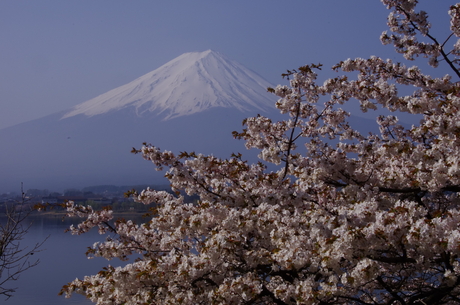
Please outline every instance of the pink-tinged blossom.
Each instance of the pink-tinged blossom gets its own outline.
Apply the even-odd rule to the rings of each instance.
[[[122,267],[108,266],[95,275],[74,280],[62,289],[64,294],[81,293],[97,304],[441,304],[457,304],[460,297],[460,84],[458,41],[450,51],[432,37],[427,13],[417,11],[416,0],[382,0],[391,11],[388,20],[389,31],[380,35],[383,44],[390,44],[409,61],[424,56],[433,68],[445,63],[453,73],[442,77],[433,77],[423,73],[418,67],[376,57],[347,59],[332,68],[340,74],[319,84],[316,79],[321,66],[313,64],[288,72],[289,86],[278,86],[271,91],[280,98],[275,105],[287,118],[279,122],[260,116],[246,119],[244,131],[233,133],[236,138],[245,140],[247,149],[257,149],[262,162],[250,164],[239,153],[227,159],[186,152],[176,154],[147,144],[135,151],[154,164],[157,170],[164,170],[175,194],[148,188],[135,196],[136,201],[155,206],[146,222],[141,224],[121,220],[113,223],[111,210],[95,211],[91,208],[67,203],[68,214],[85,218],[79,225],[71,228],[72,233],[81,234],[95,227],[109,238],[93,245],[87,255],[128,260],[133,254],[138,258]],[[362,111],[388,109],[393,115],[376,115],[377,133],[361,133],[348,123],[349,114],[340,107],[347,103],[359,103]],[[454,5],[449,10],[452,35],[458,37],[460,5]],[[420,117],[420,123],[408,128],[399,123],[398,114],[402,112]],[[184,194],[197,196],[197,202],[186,202]]]

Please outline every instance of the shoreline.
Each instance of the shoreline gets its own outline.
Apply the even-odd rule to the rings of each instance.
[[[65,210],[61,210],[59,211],[34,211],[29,215],[27,216],[30,217],[39,218],[43,216],[57,216],[70,219],[81,218],[76,216],[71,217],[67,217],[65,216],[66,212]],[[120,211],[114,211],[113,214],[115,219],[121,217],[125,218],[130,217],[141,217],[147,213],[149,212],[147,211],[124,211],[126,212]]]

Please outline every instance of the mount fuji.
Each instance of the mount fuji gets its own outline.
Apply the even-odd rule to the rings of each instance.
[[[193,151],[228,158],[232,152],[244,152],[244,142],[232,139],[231,131],[242,129],[241,122],[244,118],[260,114],[272,116],[278,113],[274,107],[277,98],[266,91],[271,84],[247,68],[217,52],[209,50],[204,52],[186,53],[129,83],[82,103],[68,110],[0,130],[0,141],[4,144],[0,154],[0,192],[18,191],[22,181],[26,188],[43,188],[58,190],[102,184],[131,185],[136,184],[154,184],[164,182],[162,175],[155,171],[152,164],[130,153],[132,147],[139,148],[145,141],[163,149],[174,151]]]
[[[132,107],[136,114],[140,116],[149,112],[157,114],[165,120],[201,112],[215,107],[234,108],[242,112],[265,111],[273,107],[273,96],[267,93],[267,88],[271,85],[259,76],[236,62],[230,60],[220,53],[209,50],[204,52],[183,54],[159,68],[129,83],[76,106],[73,110],[65,114],[62,118],[67,118],[81,114],[88,116],[93,116]]]

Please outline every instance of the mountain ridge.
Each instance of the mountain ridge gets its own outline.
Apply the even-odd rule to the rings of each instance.
[[[183,54],[158,68],[126,84],[111,90],[76,106],[70,111],[63,115],[62,120],[80,114],[88,116],[98,115],[132,106],[139,117],[150,112],[156,113],[166,120],[192,114],[216,107],[235,108],[242,112],[256,110],[264,112],[274,107],[274,96],[266,91],[271,84],[255,73],[236,62],[229,59],[220,53],[212,50],[201,52],[192,52]]]

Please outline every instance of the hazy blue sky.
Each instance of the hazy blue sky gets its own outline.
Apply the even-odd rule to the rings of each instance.
[[[381,46],[379,36],[386,28],[387,9],[377,0],[287,0],[283,1],[265,0],[166,0],[162,1],[148,0],[129,1],[107,0],[1,0],[0,8],[0,128],[40,117],[69,108],[132,80],[158,67],[183,53],[211,49],[218,51],[250,68],[274,84],[282,82],[280,75],[287,69],[293,69],[305,64],[322,62],[327,67],[341,60],[351,57],[366,57],[374,55],[399,59],[390,46]],[[448,0],[420,0],[423,6],[432,18],[435,33],[445,37],[449,26],[447,12],[449,5],[456,2]]]

